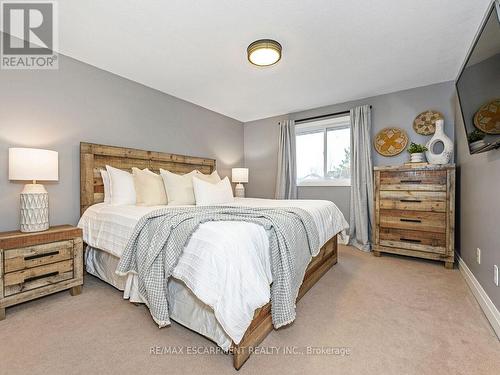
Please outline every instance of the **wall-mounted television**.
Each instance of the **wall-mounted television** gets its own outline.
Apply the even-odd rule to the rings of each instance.
[[[470,153],[475,154],[500,148],[500,0],[494,0],[491,5],[456,82],[456,85],[469,146]]]

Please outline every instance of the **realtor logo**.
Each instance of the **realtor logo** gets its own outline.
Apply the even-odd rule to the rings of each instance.
[[[53,1],[32,1],[28,2],[8,1],[1,1],[1,21],[2,41],[0,57],[0,69],[58,69],[58,55],[53,51],[57,49],[58,36],[57,23],[57,4]]]

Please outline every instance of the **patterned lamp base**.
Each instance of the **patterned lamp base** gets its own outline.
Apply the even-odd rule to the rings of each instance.
[[[43,231],[49,229],[49,209],[48,211],[49,203],[48,194],[43,185],[37,184],[27,184],[20,195],[20,232],[34,232]]]
[[[245,190],[243,184],[239,183],[238,183],[235,188],[235,197],[242,198],[246,197],[245,196]]]

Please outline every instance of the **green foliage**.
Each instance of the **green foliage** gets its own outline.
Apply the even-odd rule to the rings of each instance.
[[[475,130],[468,134],[468,141],[471,143],[484,139],[484,138],[486,134],[479,130]]]
[[[407,151],[411,154],[416,153],[422,153],[428,150],[426,146],[425,145],[417,144],[412,142],[409,147]]]
[[[328,179],[329,178],[349,178],[350,176],[350,160],[351,156],[350,151],[350,147],[344,149],[344,157],[342,161],[337,166],[333,166],[331,165],[327,174]]]

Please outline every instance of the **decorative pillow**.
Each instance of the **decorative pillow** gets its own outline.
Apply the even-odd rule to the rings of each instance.
[[[204,181],[209,182],[213,184],[217,183],[221,181],[221,179],[217,171],[215,169],[215,171],[210,174],[210,175],[199,172],[199,173],[195,175],[196,177]]]
[[[104,203],[110,204],[111,202],[110,182],[109,176],[108,172],[104,169],[101,169],[100,171],[103,182],[104,190]]]
[[[164,184],[168,199],[168,205],[195,205],[195,200],[193,186],[192,177],[200,173],[199,171],[195,170],[189,173],[182,175],[175,174],[166,170],[160,169],[160,174],[163,179]]]
[[[141,170],[134,167],[132,170],[136,194],[136,204],[139,205],[145,206],[166,205],[168,202],[163,180],[161,176],[147,169]]]
[[[226,177],[218,183],[213,184],[202,180],[196,176],[193,179],[193,184],[194,192],[196,200],[196,205],[211,205],[218,204],[229,203],[234,201],[233,193],[230,181],[229,181],[228,177]]]
[[[110,182],[111,204],[116,206],[121,205],[135,205],[136,201],[136,194],[133,177],[131,173],[106,165],[106,169],[108,173]]]

